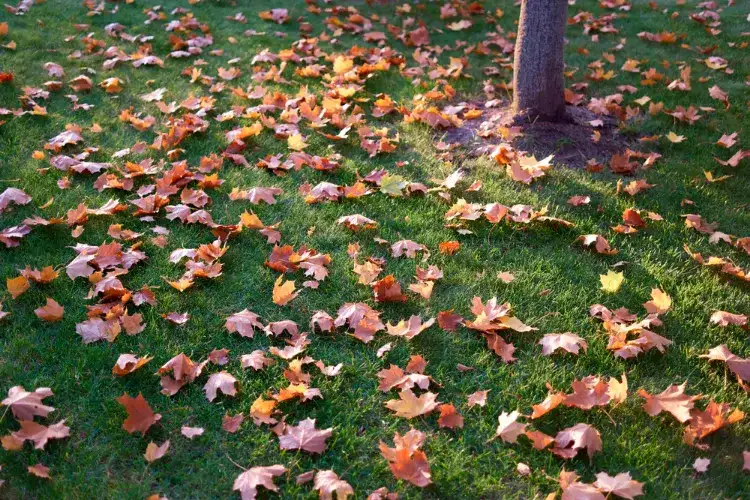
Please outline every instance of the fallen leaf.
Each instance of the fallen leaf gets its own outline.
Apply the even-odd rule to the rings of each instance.
[[[283,465],[273,465],[271,466],[258,466],[250,468],[239,475],[235,480],[233,486],[233,490],[240,492],[242,500],[254,500],[257,495],[259,486],[262,486],[268,490],[278,492],[278,486],[274,484],[274,477],[280,476],[288,471]]]
[[[312,453],[321,453],[326,450],[326,445],[325,441],[332,435],[333,428],[321,430],[315,428],[315,419],[307,419],[301,420],[297,426],[286,426],[284,433],[279,436],[280,449],[296,450],[300,450]]]
[[[146,401],[142,394],[139,393],[137,397],[132,398],[126,393],[116,399],[127,411],[128,415],[121,427],[129,433],[140,432],[144,435],[151,426],[161,419],[161,415],[153,412],[151,408]]]

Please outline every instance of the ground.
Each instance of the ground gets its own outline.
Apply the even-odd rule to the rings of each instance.
[[[329,277],[282,308],[271,300],[277,273],[264,265],[272,248],[259,234],[247,230],[228,240],[221,277],[201,281],[181,294],[161,278],[176,279],[184,269],[167,260],[172,249],[197,247],[214,239],[205,226],[166,221],[163,210],[155,219],[170,230],[165,249],[151,243],[151,223],[138,221],[129,210],[111,217],[92,216],[77,240],[66,225],[37,226],[14,248],[0,248],[0,280],[15,278],[23,267],[58,267],[62,275],[50,284],[36,285],[15,300],[3,289],[0,297],[8,316],[0,321],[0,389],[50,387],[55,411],[44,423],[65,419],[72,434],[39,450],[0,451],[3,498],[144,498],[157,492],[170,498],[227,498],[241,467],[282,464],[290,471],[276,480],[283,497],[315,497],[311,483],[295,485],[294,477],[306,471],[331,469],[355,488],[357,499],[384,485],[404,498],[529,497],[559,491],[557,479],[563,467],[591,483],[596,473],[631,472],[649,498],[737,498],[750,492],[750,477],[742,469],[742,452],[749,449],[750,430],[743,421],[706,438],[706,451],[682,442],[683,426],[669,415],[648,416],[635,389],[656,393],[687,380],[689,394],[704,394],[700,409],[711,399],[748,412],[747,394],[723,365],[697,357],[722,343],[740,357],[750,357],[746,331],[737,326],[719,327],[708,320],[716,309],[749,315],[748,283],[692,261],[683,248],[724,257],[747,270],[750,255],[687,227],[681,214],[697,213],[730,235],[750,235],[748,159],[733,167],[718,164],[736,152],[714,145],[720,135],[747,131],[748,25],[742,3],[723,7],[718,35],[688,17],[700,10],[692,0],[678,6],[669,1],[652,10],[645,1],[635,0],[630,11],[605,8],[590,0],[578,0],[568,15],[590,10],[596,17],[617,12],[616,33],[601,33],[595,43],[579,23],[568,25],[566,59],[570,83],[589,81],[586,98],[613,95],[621,84],[637,87],[636,94],[624,93],[623,107],[646,95],[667,107],[714,107],[692,126],[646,109],[619,129],[633,147],[662,154],[652,167],[623,180],[646,179],[656,187],[632,197],[615,193],[619,175],[576,168],[558,164],[530,186],[512,181],[493,158],[454,151],[452,159],[436,146],[446,133],[421,123],[404,123],[400,112],[366,121],[399,132],[397,150],[370,158],[353,130],[348,141],[333,142],[303,126],[312,154],[342,153],[342,166],[332,174],[306,168],[278,177],[253,165],[266,154],[287,154],[287,144],[267,130],[248,140],[247,168],[225,160],[220,176],[225,184],[210,192],[214,221],[233,225],[243,211],[252,209],[267,224],[279,222],[283,244],[311,247],[332,257]],[[213,120],[232,105],[251,106],[227,89],[251,85],[252,57],[265,48],[276,53],[298,40],[300,15],[319,36],[330,13],[310,14],[303,1],[288,2],[290,21],[280,25],[260,19],[257,13],[277,6],[278,2],[163,1],[164,19],[145,24],[147,2],[109,3],[93,17],[79,1],[57,0],[33,5],[25,16],[0,15],[16,48],[0,48],[0,72],[13,72],[14,80],[0,85],[0,107],[15,109],[24,87],[38,87],[51,78],[42,67],[49,60],[65,67],[64,88],[43,101],[47,116],[4,116],[0,132],[0,192],[11,186],[25,191],[34,200],[0,215],[0,229],[15,225],[32,215],[61,216],[82,202],[97,208],[112,197],[133,200],[135,193],[93,190],[93,176],[72,175],[69,189],[58,188],[59,171],[31,155],[72,122],[84,128],[85,146],[100,147],[92,161],[125,162],[110,155],[166,130],[161,112],[138,97],[163,86],[166,103],[209,94],[208,87],[179,74],[196,60],[164,57],[171,49],[164,27],[179,6],[210,27],[215,43],[203,51],[203,74],[213,76],[234,57],[243,74],[218,95],[208,131],[188,138],[180,146],[190,167],[227,147],[226,132],[253,119]],[[409,341],[379,332],[368,345],[345,333],[313,334],[306,355],[343,368],[339,376],[327,378],[308,368],[324,399],[282,405],[288,424],[315,417],[318,427],[335,429],[322,455],[280,450],[277,437],[248,419],[234,435],[221,430],[223,415],[247,412],[254,399],[287,386],[282,362],[258,372],[240,367],[239,355],[284,342],[258,333],[250,340],[224,330],[226,317],[247,307],[267,322],[292,319],[305,331],[315,310],[334,314],[345,302],[367,302],[393,323],[414,313],[428,319],[449,308],[470,319],[470,301],[475,296],[509,302],[516,316],[539,331],[506,336],[516,347],[516,361],[507,365],[489,349],[479,332],[463,327],[452,333],[434,326]],[[140,334],[84,345],[74,326],[86,319],[88,282],[64,275],[76,242],[100,246],[113,222],[142,233],[147,260],[121,279],[131,291],[150,284],[159,304],[139,307],[146,327]],[[567,392],[572,381],[590,375],[626,376],[631,391],[625,403],[589,410],[561,407],[532,424],[549,435],[582,421],[598,428],[604,448],[589,461],[583,453],[570,461],[534,448],[522,437],[516,445],[492,439],[501,411],[528,413],[547,395],[546,383]],[[391,257],[373,237],[393,242],[407,238],[427,246],[443,274],[428,302],[410,292],[406,303],[375,303],[370,287],[358,284],[346,246],[359,241],[362,255],[387,257],[386,271],[407,287],[420,260]],[[594,303],[641,313],[654,287],[667,291],[674,303],[658,332],[674,342],[663,354],[655,351],[624,360],[607,350],[608,335],[588,311]],[[453,404],[466,419],[463,429],[439,429],[435,414],[408,420],[396,417],[383,404],[397,394],[379,392],[376,373],[392,363],[403,367],[412,355],[423,355],[440,401]],[[348,184],[378,168],[431,186],[461,166],[467,174],[448,202],[434,193],[396,198],[377,193],[357,199],[309,205],[297,191],[303,182]],[[398,26],[409,16],[425,21],[434,45],[477,44],[491,28],[484,19],[493,16],[506,33],[514,31],[519,8],[509,1],[486,1],[468,30],[448,31],[435,3],[397,16],[395,6],[350,2],[366,16],[378,14]],[[218,348],[230,349],[230,363],[223,367],[239,380],[239,395],[208,402],[201,389],[207,375],[170,398],[161,394],[156,369],[179,352],[199,361]],[[575,227],[476,222],[465,236],[445,226],[444,213],[460,197],[474,203],[528,204],[574,223]],[[423,489],[395,479],[377,446],[412,427],[424,431],[433,484]],[[164,59],[164,68],[123,64],[103,70],[101,54],[70,58],[86,34],[132,53],[139,44],[107,37],[104,27],[117,21],[132,35],[153,35],[154,54]],[[468,77],[449,80],[457,92],[453,102],[486,102],[482,81],[511,82],[511,71],[500,55],[468,54]],[[360,95],[365,110],[379,92],[410,109],[415,95],[429,91],[392,68],[369,79]],[[141,393],[162,418],[144,437],[121,429],[126,414],[115,398]],[[87,71],[95,84],[113,75],[123,80],[123,92],[108,95],[99,86],[79,96],[94,109],[72,111],[67,81]],[[542,334],[571,331],[589,342],[585,354],[543,356],[537,343]],[[625,208],[659,213],[664,219],[631,236],[612,232]],[[273,185],[285,190],[274,206],[228,200],[231,189]],[[122,352],[155,357],[151,363],[127,377],[112,377],[111,368]],[[620,253],[607,256],[584,249],[574,241],[583,234],[603,234]],[[140,132],[117,118],[129,106],[157,118],[154,129]],[[584,79],[604,51],[615,55],[613,79],[594,82]],[[321,79],[302,79],[286,68],[287,83],[262,84],[294,96],[302,83],[322,93]],[[642,75],[619,69],[628,58],[641,60],[641,71],[654,67],[668,76],[653,86],[641,85]],[[334,221],[356,212],[378,221],[378,229],[353,233]],[[62,321],[46,324],[33,313],[50,296],[66,308]],[[330,54],[366,44],[361,36],[342,33],[320,46]],[[695,48],[715,45],[734,73],[708,68]],[[616,294],[602,292],[599,277],[618,263],[626,279]],[[679,77],[680,60],[692,66],[692,89],[687,92],[667,90],[667,83]],[[149,465],[142,458],[148,441],[172,442],[167,456]],[[638,32],[686,35],[671,45],[638,38]],[[489,389],[486,407],[466,407],[468,394]],[[181,425],[205,427],[205,435],[190,441],[179,434]],[[38,462],[50,467],[51,481],[34,477],[25,470]],[[168,312],[189,312],[190,320],[180,327],[161,318]],[[0,422],[0,435],[15,431],[19,426],[7,410]],[[462,245],[454,256],[438,252],[439,243],[454,239]],[[409,58],[414,50],[388,33],[388,44]],[[730,108],[708,95],[713,84],[729,94]],[[698,476],[691,466],[699,456],[713,460],[707,472]],[[577,208],[565,203],[573,195],[589,195],[592,203]],[[733,176],[724,182],[707,183],[705,171]],[[464,55],[462,48],[441,54],[441,63]],[[687,139],[676,144],[664,138],[670,130]],[[375,352],[388,341],[394,348],[381,359]],[[463,192],[475,179],[483,182],[480,192]],[[515,471],[521,461],[533,472],[524,478]],[[507,285],[496,276],[509,271],[517,278]],[[165,151],[146,151],[145,156],[165,159]],[[663,136],[645,144],[636,139],[656,134]],[[484,67],[501,68],[496,75],[484,76]],[[227,18],[244,12],[246,24]],[[83,151],[80,145],[66,148],[66,155]],[[461,373],[458,363],[475,368]],[[264,33],[246,37],[246,29]]]

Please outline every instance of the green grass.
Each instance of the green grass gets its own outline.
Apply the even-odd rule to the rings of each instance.
[[[640,68],[656,67],[670,80],[678,76],[677,60],[693,66],[692,92],[669,92],[663,83],[624,96],[625,105],[646,94],[669,109],[679,104],[716,107],[693,126],[673,122],[668,115],[640,118],[627,126],[638,135],[677,133],[688,138],[679,145],[661,140],[656,147],[664,156],[642,176],[657,187],[634,198],[615,195],[616,175],[575,171],[559,166],[530,188],[512,182],[490,159],[459,159],[471,178],[484,181],[481,193],[454,193],[474,202],[528,203],[576,223],[575,229],[474,224],[475,235],[461,236],[443,226],[447,203],[435,196],[390,199],[380,194],[339,202],[307,206],[296,190],[304,182],[348,183],[378,167],[421,183],[450,174],[457,166],[437,159],[434,132],[422,125],[404,125],[396,118],[366,120],[399,130],[401,140],[397,152],[371,159],[351,140],[338,145],[312,134],[308,153],[340,152],[346,160],[333,175],[306,169],[282,177],[225,163],[210,209],[217,223],[233,223],[249,204],[227,200],[232,187],[277,186],[285,189],[276,205],[252,207],[266,224],[280,222],[284,244],[309,246],[332,256],[331,273],[317,291],[307,290],[288,307],[278,308],[270,299],[276,273],[263,265],[271,249],[257,233],[246,231],[230,241],[222,276],[178,294],[161,277],[177,278],[183,269],[168,262],[169,251],[213,241],[207,228],[157,220],[172,231],[167,249],[144,241],[148,259],[122,278],[125,287],[157,286],[158,306],[139,308],[148,327],[136,336],[121,335],[114,343],[82,344],[74,326],[85,318],[87,283],[62,276],[49,285],[35,285],[15,301],[3,288],[0,298],[12,315],[0,323],[0,391],[16,385],[53,388],[51,423],[65,417],[72,436],[48,444],[45,450],[0,451],[2,498],[142,498],[157,492],[172,498],[227,498],[241,466],[284,464],[291,472],[277,480],[283,497],[315,497],[310,484],[297,486],[293,477],[311,469],[332,469],[355,488],[358,498],[383,485],[407,498],[527,498],[558,490],[555,479],[563,467],[577,471],[589,483],[597,472],[632,472],[650,498],[724,498],[748,495],[750,479],[740,470],[750,431],[743,422],[706,439],[711,448],[704,452],[681,443],[682,427],[669,416],[648,417],[634,391],[641,386],[652,393],[688,379],[688,391],[721,401],[749,412],[748,397],[725,369],[697,357],[722,342],[739,356],[750,357],[746,330],[709,325],[710,314],[717,309],[749,314],[748,286],[690,262],[681,247],[730,258],[743,268],[750,268],[750,256],[685,228],[680,213],[699,213],[728,234],[750,235],[748,160],[738,168],[722,167],[712,159],[731,155],[713,144],[722,133],[748,133],[746,82],[750,60],[739,33],[749,30],[741,3],[722,9],[721,35],[714,37],[688,18],[698,2],[690,0],[673,19],[674,2],[665,3],[667,14],[640,0],[614,24],[621,32],[592,43],[579,25],[569,26],[566,64],[579,70],[570,82],[582,81],[588,65],[606,51],[616,55],[614,80],[590,83],[587,96],[614,94],[618,85],[640,85],[640,75],[619,70],[626,58],[646,59]],[[80,98],[94,110],[71,112],[67,87],[45,101],[49,116],[6,117],[0,129],[0,192],[9,186],[23,188],[35,201],[0,215],[0,227],[12,226],[30,215],[59,216],[82,201],[94,208],[113,196],[132,200],[133,194],[94,191],[91,178],[76,175],[69,190],[58,190],[59,172],[30,157],[69,122],[84,126],[85,145],[102,148],[93,161],[107,161],[113,152],[154,136],[118,122],[119,111],[131,105],[157,117],[156,130],[164,130],[158,110],[137,97],[158,87],[167,87],[166,102],[209,93],[179,73],[194,60],[164,58],[170,49],[162,21],[144,25],[146,2],[120,3],[118,13],[89,17],[79,1],[49,0],[20,18],[2,12],[17,50],[0,49],[0,70],[15,73],[13,84],[0,84],[0,107],[16,108],[23,86],[39,86],[49,79],[41,67],[48,60],[64,65],[67,80],[92,67],[94,83],[114,75],[124,80],[125,91],[112,97],[98,88]],[[345,248],[352,240],[362,244],[362,255],[387,256],[372,236],[394,241],[405,238],[427,245],[444,275],[429,302],[411,297],[405,305],[376,305],[392,323],[413,313],[427,318],[451,307],[467,317],[472,296],[510,301],[517,317],[539,328],[537,333],[507,335],[517,348],[515,364],[503,365],[476,332],[463,328],[451,334],[434,327],[408,342],[381,334],[368,346],[343,333],[313,336],[307,354],[328,364],[345,363],[341,375],[330,379],[311,372],[325,399],[280,406],[290,424],[308,417],[335,430],[322,456],[280,451],[275,435],[247,421],[236,435],[220,428],[224,413],[246,412],[257,396],[285,386],[283,362],[258,373],[240,368],[239,355],[283,342],[258,335],[250,341],[225,332],[224,318],[247,307],[267,321],[290,319],[305,327],[316,309],[334,313],[343,302],[373,301],[370,289],[358,284]],[[579,422],[591,423],[602,433],[603,453],[566,462],[521,440],[517,446],[491,441],[501,411],[528,411],[545,397],[547,381],[560,390],[585,375],[618,376],[627,374],[632,394],[624,404],[604,411],[560,408],[534,424],[548,434]],[[301,1],[290,2],[291,23],[279,26],[259,20],[256,12],[279,5],[266,0],[232,4],[205,0],[197,5],[164,0],[164,13],[182,5],[210,27],[215,43],[204,52],[207,76],[236,56],[244,75],[226,87],[250,85],[252,56],[267,46],[273,53],[289,47],[299,36],[296,19],[303,15],[318,35],[328,14],[310,15]],[[607,336],[587,310],[595,302],[639,312],[655,286],[671,294],[674,304],[660,332],[675,342],[664,355],[654,352],[625,362],[606,351]],[[428,360],[427,373],[440,383],[439,401],[453,403],[467,420],[463,430],[439,429],[434,415],[408,422],[393,416],[383,405],[395,395],[378,392],[376,372],[392,363],[402,366],[416,353]],[[61,266],[73,259],[75,242],[101,245],[111,222],[144,233],[150,227],[126,214],[92,218],[77,241],[63,225],[35,228],[18,249],[0,249],[0,280],[16,276],[23,267]],[[160,394],[156,368],[180,352],[201,360],[214,348],[230,348],[231,362],[225,368],[239,379],[240,396],[207,402],[201,389],[205,376],[170,399]],[[133,68],[127,63],[105,72],[100,56],[67,57],[83,47],[74,23],[90,23],[82,32],[132,53],[138,46],[106,36],[104,25],[121,22],[131,34],[153,35],[154,53],[165,59],[165,68]],[[376,446],[412,426],[424,431],[434,484],[423,490],[394,479]],[[123,393],[142,393],[163,419],[144,437],[120,429],[126,413],[114,399]],[[728,59],[733,75],[713,71],[696,61],[701,54],[675,45],[661,45],[637,39],[637,32],[684,32],[690,47],[720,45],[714,54]],[[471,29],[456,34],[445,29],[432,2],[415,16],[445,33],[431,33],[433,44],[477,43],[490,28],[476,15]],[[573,331],[589,341],[587,354],[543,358],[536,343],[543,333]],[[371,98],[382,91],[407,106],[421,89],[393,70],[370,79],[362,94]],[[194,167],[202,156],[225,149],[224,133],[238,122],[216,123],[207,132],[185,140],[183,157]],[[631,206],[659,213],[666,219],[633,236],[616,235],[610,229]],[[493,57],[470,55],[472,78],[452,82],[462,99],[481,96],[482,68],[493,65]],[[109,371],[120,353],[151,354],[155,361],[130,376],[115,379]],[[286,152],[286,144],[265,130],[244,153],[251,164],[266,155]],[[579,234],[603,233],[620,253],[603,257],[572,244]],[[353,234],[334,224],[337,217],[359,212],[380,222],[377,231]],[[599,275],[621,260],[626,279],[619,293],[607,295],[599,289]],[[33,314],[48,296],[65,306],[65,320],[46,325]],[[408,284],[419,261],[389,258],[385,270]],[[167,457],[147,467],[142,455],[149,440],[172,443]],[[486,1],[488,12],[500,7],[506,12],[499,25],[513,32],[519,9],[509,1]],[[293,95],[302,83],[320,91],[319,81],[298,79],[287,69],[291,85],[267,85]],[[328,53],[368,43],[344,33],[335,45],[320,43]],[[352,2],[366,14],[377,13],[400,25],[392,7],[369,7],[363,2]],[[487,407],[466,408],[467,395],[490,388]],[[41,462],[51,468],[52,482],[27,475],[26,467]],[[161,313],[189,312],[193,318],[182,328],[164,321]],[[453,258],[437,253],[439,242],[460,239],[462,248]],[[204,426],[207,433],[191,442],[178,434],[181,425]],[[227,92],[217,95],[216,115],[242,102]],[[590,0],[579,0],[569,14],[587,10],[598,16],[609,13]],[[690,467],[698,456],[713,459],[709,472],[697,478]],[[729,111],[707,93],[714,83],[729,93]],[[575,194],[590,194],[592,204],[572,209],[565,201]],[[724,183],[706,184],[702,170],[734,176]],[[18,429],[9,412],[0,422],[0,435]],[[531,465],[532,475],[521,479],[514,471],[518,461]],[[410,59],[413,51],[391,36],[388,43]],[[495,277],[506,269],[518,278],[506,286]],[[387,341],[395,346],[383,360],[374,354]],[[247,25],[224,19],[244,11]],[[455,369],[458,362],[477,368],[464,374]],[[243,37],[247,28],[268,33],[262,36]],[[105,130],[98,135],[87,131],[94,122]],[[492,81],[511,81],[510,70]],[[628,39],[621,52],[614,51],[621,38]],[[217,47],[225,50],[221,57],[207,54]],[[54,196],[50,208],[38,208]],[[681,207],[684,198],[696,205]]]

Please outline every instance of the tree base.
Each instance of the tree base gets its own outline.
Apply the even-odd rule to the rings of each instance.
[[[499,143],[510,142],[514,149],[525,151],[540,158],[554,153],[556,164],[562,164],[574,168],[586,168],[588,160],[595,159],[606,164],[614,154],[620,154],[628,149],[637,149],[637,138],[621,134],[617,126],[617,121],[614,117],[597,115],[583,107],[567,106],[562,121],[546,121],[539,118],[535,120],[525,113],[514,113],[510,105],[500,105],[484,109],[482,116],[472,120],[465,120],[461,127],[449,128],[441,138],[444,142],[462,146],[469,157],[480,157],[491,153]],[[498,136],[488,137],[485,133],[489,128],[512,127],[520,134],[510,139]],[[590,123],[596,120],[602,122],[600,126],[594,126]],[[476,103],[479,108],[483,108],[483,103]],[[598,131],[598,138],[593,138]]]
[[[512,117],[512,124],[521,126],[533,123],[541,122],[567,124],[575,122],[573,118],[567,111],[565,107],[559,112],[553,115],[545,114],[537,110],[531,108],[518,111],[514,111]]]

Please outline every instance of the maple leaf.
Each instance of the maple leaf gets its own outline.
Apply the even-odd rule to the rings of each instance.
[[[570,332],[564,332],[566,333],[554,334],[545,334],[539,342],[542,347],[542,354],[548,356],[558,349],[562,349],[570,353],[578,355],[581,346],[586,351],[588,346],[585,340],[577,335]]]
[[[34,311],[35,315],[44,321],[49,322],[56,322],[61,320],[64,314],[64,308],[57,303],[54,299],[48,298],[46,305],[38,308]]]
[[[154,358],[147,356],[140,358],[132,354],[121,354],[118,358],[112,369],[112,374],[119,376],[124,376],[137,370]]]
[[[7,284],[7,288],[13,299],[14,299],[26,292],[30,287],[29,282],[26,277],[22,275],[15,278],[7,278],[6,282]]]
[[[490,390],[480,390],[470,394],[467,398],[467,403],[469,407],[478,406],[483,407],[486,405],[487,395]]]
[[[346,500],[347,496],[354,495],[354,491],[349,483],[343,480],[332,470],[319,471],[315,474],[313,486],[319,493],[320,500],[333,500],[335,492],[337,500]]]
[[[624,274],[621,272],[617,272],[609,270],[607,274],[600,275],[601,287],[602,290],[608,293],[614,293],[618,291],[621,285],[624,280]]]
[[[576,207],[583,205],[589,204],[591,200],[590,196],[581,195],[577,195],[568,199],[567,202],[569,204]]]
[[[551,161],[554,155],[550,155],[542,160],[538,160],[533,156],[520,155],[509,162],[506,168],[508,176],[515,181],[526,184],[530,184],[534,180],[544,176],[552,167]]]
[[[748,387],[745,383],[750,381],[750,359],[744,359],[734,354],[728,349],[726,345],[722,344],[711,349],[707,355],[702,355],[698,357],[710,359],[708,361],[720,361],[725,363],[728,369],[734,373],[737,377],[739,382],[747,392]]]
[[[428,300],[431,298],[434,286],[435,281],[421,281],[421,280],[409,285],[409,290],[413,291],[421,296],[426,300]]]
[[[405,389],[399,392],[400,399],[389,400],[384,404],[387,408],[395,412],[396,416],[409,419],[428,414],[437,408],[438,404],[437,400],[437,394],[430,392],[426,392],[418,397],[409,389]]]
[[[448,255],[454,255],[460,248],[460,242],[453,240],[455,241],[446,241],[439,243],[439,249],[440,253]]]
[[[441,329],[452,332],[457,330],[457,327],[462,324],[464,318],[457,314],[454,314],[452,308],[451,310],[439,312],[437,318],[438,323]]]
[[[565,458],[571,458],[577,454],[578,450],[585,448],[590,458],[598,451],[602,451],[602,443],[600,435],[597,429],[590,425],[584,423],[580,423],[562,430],[557,433],[555,437],[555,448],[551,451]]]
[[[280,275],[274,283],[272,299],[275,304],[279,306],[284,306],[299,295],[300,291],[295,291],[296,288],[293,280],[284,281],[283,275]]]
[[[129,433],[140,432],[144,435],[151,426],[161,419],[161,415],[157,413],[155,414],[141,393],[140,392],[136,398],[132,398],[126,393],[115,400],[122,405],[127,410],[128,416],[121,427]]]
[[[697,458],[693,465],[693,469],[698,473],[703,473],[707,472],[709,466],[712,460],[705,458]]]
[[[409,258],[415,258],[418,251],[420,251],[429,253],[427,247],[423,245],[410,240],[401,240],[391,245],[391,253],[393,257],[399,257],[403,255]]]
[[[191,440],[195,437],[203,435],[205,431],[203,428],[198,427],[182,426],[181,429],[181,434]]]
[[[747,326],[748,322],[748,316],[741,314],[736,314],[725,311],[716,311],[711,315],[710,322],[722,327],[727,327],[728,325]]]
[[[45,479],[51,479],[49,473],[50,469],[39,462],[38,464],[32,466],[28,466],[27,469],[29,473],[37,477]]]
[[[464,424],[463,416],[460,415],[453,404],[443,404],[439,406],[440,416],[437,422],[439,426],[451,429],[462,428]]]
[[[253,500],[256,498],[259,486],[262,486],[270,491],[278,492],[278,486],[274,484],[274,478],[287,472],[287,469],[281,465],[273,465],[271,466],[258,466],[250,468],[239,475],[235,480],[233,486],[233,490],[240,492],[242,500]]]
[[[644,306],[649,314],[662,314],[666,312],[671,308],[672,302],[671,297],[660,289],[654,288],[651,293],[652,300],[645,303]]]
[[[238,333],[243,337],[253,338],[255,329],[264,330],[264,325],[259,320],[260,317],[247,309],[245,309],[240,312],[232,315],[226,319],[225,328],[231,333]]]
[[[280,449],[296,450],[300,450],[312,453],[322,453],[326,448],[325,440],[332,435],[333,428],[321,430],[315,428],[315,419],[307,419],[301,420],[297,426],[286,426],[283,434],[279,435]]]
[[[222,429],[230,433],[236,433],[239,429],[244,420],[244,417],[242,413],[232,416],[225,414],[222,418]]]
[[[562,500],[606,500],[606,498],[595,486],[588,484],[575,481],[564,487],[563,488]]]
[[[644,410],[651,416],[657,416],[662,410],[671,413],[680,423],[684,423],[691,419],[690,412],[694,406],[694,402],[702,397],[701,395],[692,396],[685,394],[687,381],[680,385],[671,385],[664,391],[657,395],[651,395],[643,389],[639,389],[637,394],[645,399]]]
[[[510,443],[516,443],[518,436],[524,433],[528,424],[523,424],[516,421],[521,414],[516,410],[509,414],[503,411],[498,418],[499,425],[496,430],[495,437],[499,437],[504,441]]]
[[[593,244],[597,253],[609,255],[615,254],[619,251],[611,248],[609,242],[603,237],[599,235],[595,234],[589,234],[578,237],[576,241],[581,241],[584,246],[589,247]]]
[[[372,287],[374,294],[376,302],[405,302],[409,299],[401,293],[401,287],[399,283],[393,275],[389,275],[377,281],[372,284]]]
[[[156,371],[159,375],[163,375],[161,379],[162,393],[171,396],[175,395],[183,386],[194,381],[201,374],[203,369],[208,362],[208,360],[199,363],[195,363],[187,356],[183,353],[181,353],[171,359]],[[171,372],[173,376],[164,376]]]
[[[246,368],[251,367],[257,371],[272,365],[276,362],[273,359],[266,357],[264,351],[260,350],[256,350],[248,355],[241,355],[241,362],[242,368]]]
[[[274,413],[277,403],[277,401],[273,399],[269,400],[264,399],[261,395],[252,404],[250,410],[250,415],[253,419],[255,425],[267,424],[272,425],[276,424],[277,420],[270,416]]]
[[[666,137],[670,142],[675,143],[680,143],[686,140],[685,136],[678,135],[676,134],[672,131],[670,131],[666,136]]]
[[[217,390],[228,396],[235,396],[237,392],[236,387],[237,379],[226,371],[222,371],[211,375],[204,387],[204,391],[209,402],[211,402],[217,397]]]
[[[150,463],[162,458],[166,453],[170,445],[170,441],[168,440],[161,445],[158,445],[152,441],[147,446],[144,456],[145,460]]]
[[[643,495],[643,483],[633,480],[629,472],[620,473],[613,477],[604,472],[596,473],[597,481],[592,485],[604,493],[609,493],[631,500],[635,497]]]
[[[432,483],[429,465],[426,455],[420,449],[425,439],[425,434],[413,428],[402,436],[396,432],[394,436],[394,448],[389,447],[381,440],[379,447],[381,454],[389,463],[390,468],[395,477],[409,482],[419,487],[425,487]]]
[[[19,420],[32,420],[36,416],[46,417],[50,413],[55,410],[53,407],[44,405],[42,400],[46,398],[54,395],[50,388],[43,387],[35,389],[35,392],[28,392],[21,386],[14,386],[8,390],[8,396],[0,404],[10,408],[15,418]]]
[[[603,406],[609,403],[611,399],[609,392],[609,385],[598,377],[593,376],[585,377],[581,380],[575,380],[571,385],[573,392],[565,396],[563,403],[567,406],[579,408],[585,410],[591,409],[595,406]]]
[[[729,404],[723,403],[721,404],[710,400],[704,412],[694,408],[691,412],[691,420],[683,435],[683,441],[690,446],[695,446],[695,442],[727,426],[738,422],[744,418],[745,413],[737,409],[732,410]]]
[[[401,320],[397,325],[391,325],[389,322],[386,326],[388,334],[395,336],[404,337],[409,340],[420,334],[422,332],[430,327],[435,323],[435,319],[431,318],[423,323],[420,316],[416,315],[412,315],[408,320]]]
[[[43,449],[47,442],[51,439],[60,439],[70,436],[70,429],[65,424],[65,419],[48,427],[29,420],[20,420],[21,430],[12,433],[13,437],[21,441],[29,440],[33,442],[36,449]]]
[[[340,217],[336,222],[340,225],[343,225],[349,229],[355,231],[362,229],[372,229],[377,227],[377,222],[362,215],[358,214],[352,214],[354,215],[344,216]]]
[[[15,188],[8,188],[0,194],[0,213],[6,211],[11,203],[15,205],[25,205],[31,202],[33,199],[22,190]]]

